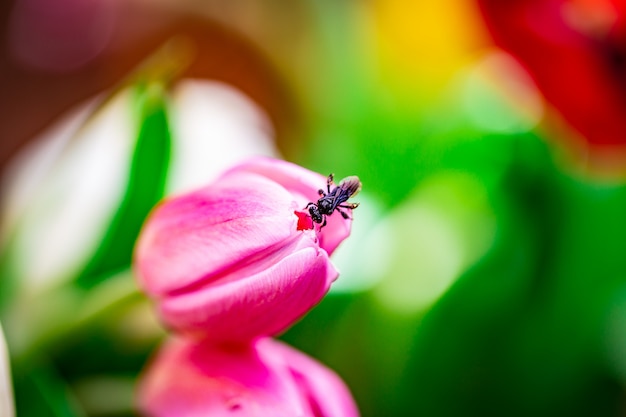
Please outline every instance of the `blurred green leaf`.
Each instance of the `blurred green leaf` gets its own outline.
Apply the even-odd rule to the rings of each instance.
[[[109,274],[129,267],[135,241],[145,218],[153,206],[163,197],[170,156],[171,140],[166,99],[166,92],[161,84],[149,84],[137,86],[137,116],[140,121],[140,126],[134,152],[131,163],[127,188],[121,203],[100,245],[91,259],[75,281],[80,287],[90,288],[97,284]],[[120,167],[111,167],[111,169],[120,169]]]
[[[10,260],[13,255],[14,257],[15,247],[8,244],[0,253],[0,316],[3,316],[5,307],[10,303],[18,289],[18,284],[16,278],[19,274],[16,274],[14,264]]]
[[[555,169],[544,147],[536,141],[523,140],[515,149],[515,159],[501,185],[499,210],[499,237],[493,249],[477,266],[466,273],[425,317],[416,336],[405,378],[399,385],[405,390],[403,409],[426,415],[588,416],[617,415],[623,396],[620,387],[600,359],[608,305],[615,287],[626,282],[626,258],[621,254],[626,233],[626,188],[576,179]]]
[[[46,292],[46,303],[25,303],[13,304],[5,322],[8,335],[13,336],[14,342],[11,346],[11,354],[15,362],[25,363],[34,360],[44,352],[51,354],[62,348],[66,348],[98,322],[111,320],[113,314],[124,307],[144,300],[143,295],[139,293],[130,272],[128,270],[109,276],[87,293],[81,289],[74,287],[62,287]],[[29,329],[37,329],[36,332],[24,331],[25,326]]]
[[[14,385],[16,400],[16,416],[53,417],[82,417],[86,415],[79,407],[66,383],[51,366],[40,362],[26,369],[15,369]]]

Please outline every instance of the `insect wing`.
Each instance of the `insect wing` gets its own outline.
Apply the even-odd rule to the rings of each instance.
[[[350,176],[341,180],[338,186],[338,188],[342,193],[346,195],[346,199],[354,196],[360,191],[362,186],[361,182],[357,176]]]

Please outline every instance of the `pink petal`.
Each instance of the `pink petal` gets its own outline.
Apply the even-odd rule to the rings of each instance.
[[[229,416],[263,417],[272,416],[278,417],[313,416],[303,400],[287,369],[266,360],[254,346],[224,346],[220,347],[204,342],[197,343],[189,340],[179,338],[171,340],[163,346],[141,379],[138,391],[138,406],[143,415],[154,417]]]
[[[316,417],[356,417],[360,415],[349,390],[339,376],[329,369],[321,365],[305,354],[292,348],[285,344],[267,339],[259,343],[273,344],[273,351],[281,356],[286,363],[295,379],[298,383],[303,394],[308,399]]]
[[[319,199],[318,190],[326,188],[326,177],[291,163],[266,157],[254,158],[235,167],[231,171],[256,173],[272,180],[286,188],[295,198],[300,209],[304,208],[308,202],[315,202]],[[343,219],[339,214],[335,214],[327,217],[328,224],[317,233],[322,248],[330,255],[344,239],[348,237],[350,233],[352,220]]]
[[[283,330],[302,316],[321,300],[338,274],[329,261],[326,253],[313,246],[306,236],[295,241],[291,247],[287,247],[248,267],[234,271],[220,280],[184,293],[165,296],[161,301],[160,312],[165,324],[177,330],[201,335],[205,338],[225,341],[243,341],[266,335],[273,335]]]
[[[244,173],[231,173],[209,186],[195,192],[168,201],[161,205],[153,212],[142,230],[135,253],[135,263],[141,284],[148,293],[158,295],[181,290],[200,281],[209,281],[272,248],[278,247],[298,233],[296,229],[297,218],[293,213],[291,196],[279,185],[260,176]]]
[[[357,417],[358,412],[349,392],[343,383],[334,373],[310,358],[284,344],[268,339],[263,339],[253,345],[213,345],[209,343],[179,338],[171,340],[163,346],[142,377],[138,391],[138,402],[140,410],[146,415],[156,417],[219,416],[326,417]]]

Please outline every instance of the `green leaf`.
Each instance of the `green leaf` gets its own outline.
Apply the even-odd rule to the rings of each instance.
[[[85,415],[75,400],[69,388],[65,382],[49,364],[44,364],[40,363],[26,371],[25,369],[20,370],[16,370],[16,376],[14,380],[16,401],[16,415],[21,416],[54,417],[81,417]]]
[[[90,288],[102,281],[105,276],[128,267],[131,262],[134,245],[144,220],[153,206],[163,197],[171,150],[171,137],[168,119],[165,90],[158,84],[138,85],[137,92],[137,104],[138,116],[141,123],[132,159],[128,183],[123,199],[100,245],[76,281],[80,288]],[[117,166],[110,169],[119,169]]]

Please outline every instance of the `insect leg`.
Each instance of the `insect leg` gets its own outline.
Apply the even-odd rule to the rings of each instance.
[[[359,205],[359,203],[347,203],[345,204],[340,204],[338,207],[353,209],[357,208]]]
[[[319,189],[318,192],[319,196],[322,197],[326,196],[326,193],[321,189]]]
[[[326,225],[327,224],[327,220],[325,215],[323,218],[323,222],[321,226],[320,225],[320,229]]]
[[[330,189],[331,184],[333,184],[334,174],[332,173],[328,175],[327,182],[327,191],[330,195],[331,190]]]
[[[338,208],[342,206],[338,206],[336,209],[341,215],[344,219],[351,219],[347,213],[340,209]]]

